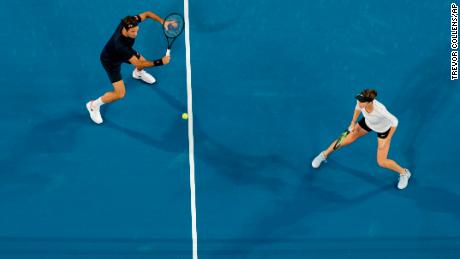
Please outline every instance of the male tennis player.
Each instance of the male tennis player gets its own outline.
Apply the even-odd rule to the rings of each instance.
[[[349,127],[350,133],[343,141],[341,146],[345,146],[352,143],[372,130],[377,133],[378,138],[377,161],[379,166],[392,170],[399,173],[399,181],[397,185],[398,189],[403,189],[407,187],[411,173],[407,168],[403,168],[394,161],[387,158],[390,146],[391,140],[395,132],[398,125],[398,120],[395,116],[388,112],[385,106],[376,100],[377,92],[372,89],[366,89],[356,96],[357,102],[352,120]],[[335,140],[329,147],[313,159],[312,164],[312,168],[318,168],[334,150]],[[363,114],[363,118],[356,125],[356,121],[361,113]]]
[[[100,125],[103,121],[100,111],[100,107],[104,104],[113,102],[123,98],[126,92],[124,83],[121,74],[121,63],[131,63],[135,67],[132,73],[133,78],[141,80],[148,84],[152,84],[156,81],[154,77],[145,71],[144,68],[168,64],[170,60],[170,56],[165,56],[160,59],[152,61],[147,60],[132,48],[139,31],[139,23],[149,18],[163,24],[166,30],[171,22],[167,22],[152,12],[148,11],[135,16],[128,16],[123,19],[117,27],[114,33],[103,49],[100,58],[102,64],[107,73],[110,80],[115,90],[106,93],[102,96],[95,100],[89,101],[86,106],[92,120]]]

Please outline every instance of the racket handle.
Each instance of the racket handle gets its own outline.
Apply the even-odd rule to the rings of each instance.
[[[166,56],[170,56],[170,49],[167,49],[166,54]]]

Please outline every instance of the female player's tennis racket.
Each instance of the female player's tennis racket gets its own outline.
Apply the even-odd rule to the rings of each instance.
[[[167,52],[166,50],[166,55],[169,56],[171,47],[177,37],[183,32],[184,26],[184,21],[183,17],[179,14],[175,13],[172,13],[167,16],[164,20],[163,25],[163,29],[168,45]]]
[[[336,141],[333,147],[333,150],[337,150],[342,144],[345,139],[349,134],[350,132],[349,130],[345,130]]]

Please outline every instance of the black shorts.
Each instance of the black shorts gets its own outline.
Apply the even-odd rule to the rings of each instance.
[[[121,71],[121,64],[117,65],[110,65],[105,63],[101,61],[102,64],[112,84],[121,80],[122,80]]]
[[[364,116],[358,123],[362,129],[363,129],[368,132],[373,131],[367,125],[365,121],[365,120]],[[384,139],[388,136],[391,129],[391,128],[385,132],[381,133],[377,132],[376,131],[378,138]]]
[[[121,63],[115,64],[111,64],[108,62],[104,62],[102,58],[101,56],[101,63],[103,66],[112,84],[121,80],[122,80],[121,69]],[[141,56],[137,51],[135,55],[138,58],[142,57]]]

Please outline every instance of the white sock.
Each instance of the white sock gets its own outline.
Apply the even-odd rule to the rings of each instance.
[[[99,98],[92,102],[93,107],[96,108],[100,108],[100,105],[101,107],[104,103],[101,98],[100,96]]]

